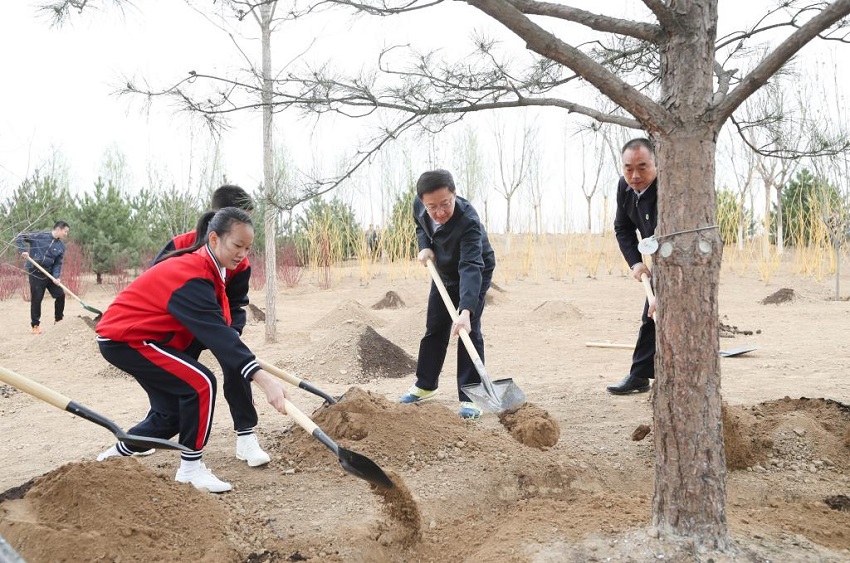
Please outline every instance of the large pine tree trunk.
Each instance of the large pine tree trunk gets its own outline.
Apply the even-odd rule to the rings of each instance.
[[[658,150],[659,190],[657,235],[663,236],[687,230],[716,226],[705,230],[679,234],[660,239],[661,246],[655,256],[655,284],[659,307],[656,317],[657,329],[656,379],[654,401],[656,467],[652,522],[663,534],[693,538],[701,547],[723,550],[729,547],[725,507],[726,472],[722,433],[717,301],[722,250],[716,215],[715,170],[716,134],[704,123],[712,101],[712,74],[717,16],[717,1],[675,0],[669,4],[680,17],[678,22],[691,28],[671,37],[662,52],[662,98],[678,122],[666,131],[653,131]]]
[[[728,547],[725,505],[726,472],[722,430],[718,328],[718,294],[722,244],[717,228],[661,238],[661,247],[656,254],[655,284],[659,307],[656,317],[657,328],[656,383],[654,398],[656,468],[652,523],[664,533],[695,538],[706,547],[722,549]],[[714,140],[675,134],[665,139],[659,149],[659,164],[665,172],[659,177],[659,234],[664,235],[680,231],[716,225],[714,178]],[[693,217],[698,209],[701,216]]]

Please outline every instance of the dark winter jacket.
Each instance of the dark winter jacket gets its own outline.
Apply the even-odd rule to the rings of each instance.
[[[205,245],[195,252],[167,259],[151,267],[121,292],[107,309],[96,327],[98,337],[126,343],[138,350],[147,342],[155,342],[184,352],[195,339],[211,351],[226,372],[230,370],[250,379],[259,368],[256,358],[240,339],[239,335],[230,325],[230,309],[226,293],[224,272],[215,259],[209,247]]]
[[[54,238],[51,232],[32,232],[23,233],[16,237],[15,242],[19,252],[28,252],[31,258],[39,264],[55,278],[61,278],[61,271],[66,247],[60,239]],[[44,278],[43,274],[27,260],[26,267],[29,274]]]
[[[471,313],[476,310],[480,296],[489,288],[496,262],[494,253],[485,230],[476,211],[468,201],[460,197],[456,197],[454,213],[448,221],[434,233],[426,209],[419,198],[414,198],[413,209],[419,250],[429,248],[435,253],[435,265],[446,287],[459,287],[460,300],[458,310],[468,309]]]
[[[241,335],[247,320],[245,308],[249,303],[248,293],[250,285],[251,267],[247,256],[234,271],[227,270],[225,281],[226,291],[229,302],[232,321],[231,326]],[[196,235],[195,230],[176,236],[164,246],[154,260],[154,264],[163,256],[172,251],[191,247],[196,242]]]
[[[657,178],[646,188],[640,196],[628,185],[625,179],[621,176],[617,189],[617,205],[614,226],[615,235],[622,254],[630,267],[642,261],[642,257],[638,247],[638,240],[636,232],[640,232],[641,237],[645,238],[653,235],[657,224]]]

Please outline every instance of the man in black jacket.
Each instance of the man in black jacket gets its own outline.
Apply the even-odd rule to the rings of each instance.
[[[450,338],[459,334],[461,327],[467,331],[479,355],[484,359],[484,345],[481,330],[481,318],[495,265],[495,256],[486,232],[473,206],[466,200],[456,195],[453,176],[447,170],[434,170],[423,173],[417,182],[417,197],[414,201],[413,210],[419,250],[418,259],[425,266],[430,259],[434,263],[452,301],[459,311],[459,319],[454,323],[441,297],[436,285],[432,283],[428,303],[425,334],[421,341],[418,356],[415,385],[399,400],[403,403],[414,403],[432,398],[437,392],[439,376],[444,363]],[[457,365],[457,386],[460,405],[459,416],[473,421],[481,417],[481,411],[462,390],[463,385],[480,383],[480,378],[466,349],[458,342]]]
[[[68,223],[64,221],[57,221],[51,232],[36,232],[22,233],[16,237],[15,242],[23,258],[30,257],[47,271],[58,281],[61,276],[61,272],[65,251],[63,239],[67,237],[70,228]],[[31,297],[31,325],[33,334],[41,334],[40,322],[42,301],[46,290],[55,300],[54,317],[56,323],[60,322],[64,318],[65,295],[63,289],[46,276],[30,262],[26,260],[26,269],[28,273]]]
[[[638,246],[637,231],[643,239],[653,235],[657,222],[657,174],[654,148],[647,138],[636,138],[625,144],[622,151],[623,173],[617,188],[617,204],[614,229],[620,250],[631,269],[633,277],[639,282],[644,274],[651,278],[651,271],[643,262]],[[647,392],[650,387],[650,379],[654,378],[655,335],[654,306],[647,301],[644,307],[641,324],[629,374],[620,383],[606,387],[610,393],[618,395]]]

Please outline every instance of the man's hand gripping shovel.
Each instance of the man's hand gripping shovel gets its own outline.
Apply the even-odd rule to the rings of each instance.
[[[499,413],[518,408],[526,402],[526,397],[523,391],[509,378],[491,381],[486,372],[484,365],[471,340],[466,330],[460,329],[460,337],[481,379],[481,384],[462,385],[463,392],[467,394],[477,406],[488,412]],[[434,283],[438,290],[452,318],[456,322],[459,316],[432,260],[428,259],[426,263]]]

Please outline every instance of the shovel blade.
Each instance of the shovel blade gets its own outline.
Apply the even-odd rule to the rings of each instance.
[[[342,447],[338,447],[338,459],[343,469],[350,474],[383,488],[391,489],[395,486],[393,482],[377,464],[366,456]]]
[[[472,384],[462,386],[462,390],[466,393],[475,404],[487,412],[498,413],[517,408],[526,403],[526,397],[523,391],[515,384],[511,378],[506,378],[493,381],[492,386],[494,394],[489,394],[484,384]]]
[[[187,447],[175,442],[164,439],[148,437],[119,432],[115,434],[118,439],[128,445],[148,449],[167,449],[181,451],[192,451]]]

